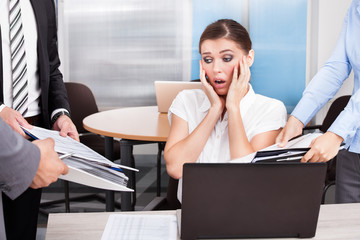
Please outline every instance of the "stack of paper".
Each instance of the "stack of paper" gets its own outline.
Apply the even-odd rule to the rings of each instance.
[[[69,137],[64,137],[60,136],[59,132],[38,127],[34,127],[31,129],[23,129],[25,133],[35,139],[41,139],[52,138],[55,142],[55,151],[62,155],[68,154],[72,155],[63,159],[63,160],[69,167],[69,173],[66,175],[62,175],[58,178],[70,181],[85,185],[103,189],[121,191],[134,191],[126,187],[129,178],[122,172],[123,168],[137,171],[139,170],[113,163],[104,157],[83,144]]]

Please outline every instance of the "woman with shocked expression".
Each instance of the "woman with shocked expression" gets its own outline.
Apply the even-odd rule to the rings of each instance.
[[[254,93],[250,83],[250,68],[254,60],[254,52],[251,48],[251,42],[248,32],[238,23],[232,20],[223,19],[209,25],[202,34],[199,44],[199,50],[202,57],[200,61],[200,79],[203,85],[203,90],[187,90],[180,92],[173,102],[169,110],[169,120],[171,124],[170,133],[165,147],[164,156],[168,174],[175,179],[180,179],[182,175],[182,168],[184,163],[205,162],[226,162],[233,159],[245,156],[275,143],[275,139],[279,132],[286,122],[286,111],[283,102]],[[181,191],[181,180],[178,187]],[[182,193],[178,192],[178,199]]]

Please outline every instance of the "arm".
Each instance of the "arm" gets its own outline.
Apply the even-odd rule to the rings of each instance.
[[[357,131],[360,127],[360,90],[358,89],[352,96],[344,110],[342,111],[333,123],[328,130],[328,132],[331,132],[341,137],[346,143],[345,148],[350,147],[351,152],[351,143],[354,141],[358,141],[354,137]]]
[[[346,53],[346,35],[348,26],[349,10],[344,21],[342,29],[337,43],[333,51],[331,56],[323,67],[319,71],[311,81],[304,91],[303,96],[292,113],[286,125],[277,138],[276,142],[278,142],[280,147],[285,146],[288,140],[302,133],[302,129],[324,105],[327,102],[334,96],[350,73],[351,71],[351,65]]]
[[[165,147],[164,154],[168,174],[173,178],[178,179],[182,177],[182,169],[184,163],[196,162],[202,151],[218,119],[218,114],[214,111],[210,110],[209,112],[203,120],[194,131],[190,135],[188,132],[188,124],[186,121],[175,115],[173,115],[170,133]]]
[[[56,21],[55,8],[54,1],[49,0],[45,1],[46,6],[47,24],[48,28],[45,30],[47,34],[47,46],[49,69],[49,81],[48,98],[49,104],[48,108],[50,114],[57,109],[61,108],[66,109],[70,114],[70,107],[68,101],[66,90],[63,80],[63,76],[59,69],[60,63],[58,52],[58,47],[57,28]]]
[[[68,171],[68,167],[59,159],[57,154],[54,150],[54,144],[53,140],[49,139],[38,141],[34,141],[34,144],[26,140],[16,133],[0,119],[0,130],[2,137],[0,141],[0,159],[1,163],[0,174],[1,191],[2,191],[11,198],[14,199],[24,192],[28,187],[37,188],[44,187],[57,180],[58,176],[61,174],[66,174]]]
[[[345,108],[336,119],[325,134],[319,137],[312,142],[310,146],[311,148],[301,161],[306,162],[322,162],[327,161],[333,158],[337,155],[340,146],[343,141],[347,142],[345,148],[351,147],[352,141],[357,141],[357,139],[354,139],[356,132],[360,127],[360,90],[357,90],[354,95],[350,98],[349,102]]]
[[[227,96],[226,102],[226,106],[228,113],[228,126],[229,142],[231,160],[232,159],[238,158],[249,154],[255,151],[253,147],[250,143],[247,138],[242,119],[240,111],[240,105],[241,99],[245,96],[248,91],[250,78],[251,73],[245,57],[242,58],[239,63],[240,69],[240,74],[238,77],[238,66],[235,66],[233,73],[233,78]]]
[[[1,137],[0,142],[0,162],[1,160],[0,175],[1,191],[2,191],[11,198],[14,199],[26,190],[30,185],[36,173],[40,160],[40,150],[33,144],[26,140],[18,134],[13,131],[9,126],[0,119],[0,133]]]
[[[245,57],[244,59],[240,61],[240,75],[238,78],[238,72],[237,67],[234,68],[233,79],[227,97],[226,105],[228,113],[228,121],[229,143],[231,159],[242,157],[259,150],[271,145],[275,143],[275,139],[280,130],[268,130],[255,135],[250,141],[248,140],[241,115],[240,108],[239,108],[241,100],[246,94],[248,92],[250,76],[251,75],[248,63],[247,62]],[[281,115],[280,111],[278,115]]]
[[[60,108],[66,109],[69,114],[70,112],[70,108],[67,95],[65,86],[63,81],[63,77],[59,69],[60,61],[58,53],[57,42],[57,31],[55,11],[54,1],[47,1],[48,17],[48,40],[48,50],[50,69],[49,94],[49,112],[52,113]],[[53,129],[60,131],[60,136],[66,136],[68,135],[75,140],[79,141],[79,135],[75,126],[70,118],[65,115],[61,115],[56,121],[53,126]]]
[[[295,108],[291,115],[292,115],[299,119],[305,126],[324,105],[327,102],[334,97],[336,93],[340,88],[343,83],[348,77],[352,68],[346,52],[346,36],[348,24],[349,11],[345,18],[341,32],[337,43],[330,57],[326,63],[314,77],[306,88],[300,101]]]
[[[211,104],[209,111],[205,117],[192,133],[189,134],[188,123],[181,118],[175,115],[172,116],[171,127],[168,139],[165,147],[164,154],[168,174],[173,178],[178,179],[182,177],[182,172],[183,164],[189,162],[196,162],[202,151],[222,112],[224,107],[223,102],[216,93],[210,84],[208,84],[205,77],[205,73],[200,62],[200,78],[204,88],[204,90],[210,100]]]

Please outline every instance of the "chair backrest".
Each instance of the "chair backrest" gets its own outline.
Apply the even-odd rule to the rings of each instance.
[[[79,133],[83,133],[88,132],[84,128],[82,122],[84,118],[94,113],[98,112],[98,108],[93,94],[91,90],[85,85],[80,83],[70,82],[65,82],[65,86],[67,90],[68,98],[70,106],[71,113],[72,119]]]
[[[345,95],[336,99],[331,105],[328,111],[326,116],[323,121],[322,125],[320,128],[320,129],[322,132],[326,132],[331,125],[335,120],[342,110],[344,110],[344,109],[348,102],[351,96],[349,95]]]

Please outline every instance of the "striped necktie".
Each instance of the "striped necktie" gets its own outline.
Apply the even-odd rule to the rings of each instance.
[[[21,15],[20,0],[10,0],[9,8],[10,38],[11,65],[12,71],[13,98],[13,109],[17,110],[22,114],[26,113],[27,109],[28,91],[27,68],[25,48],[24,41],[24,37],[22,25]]]

